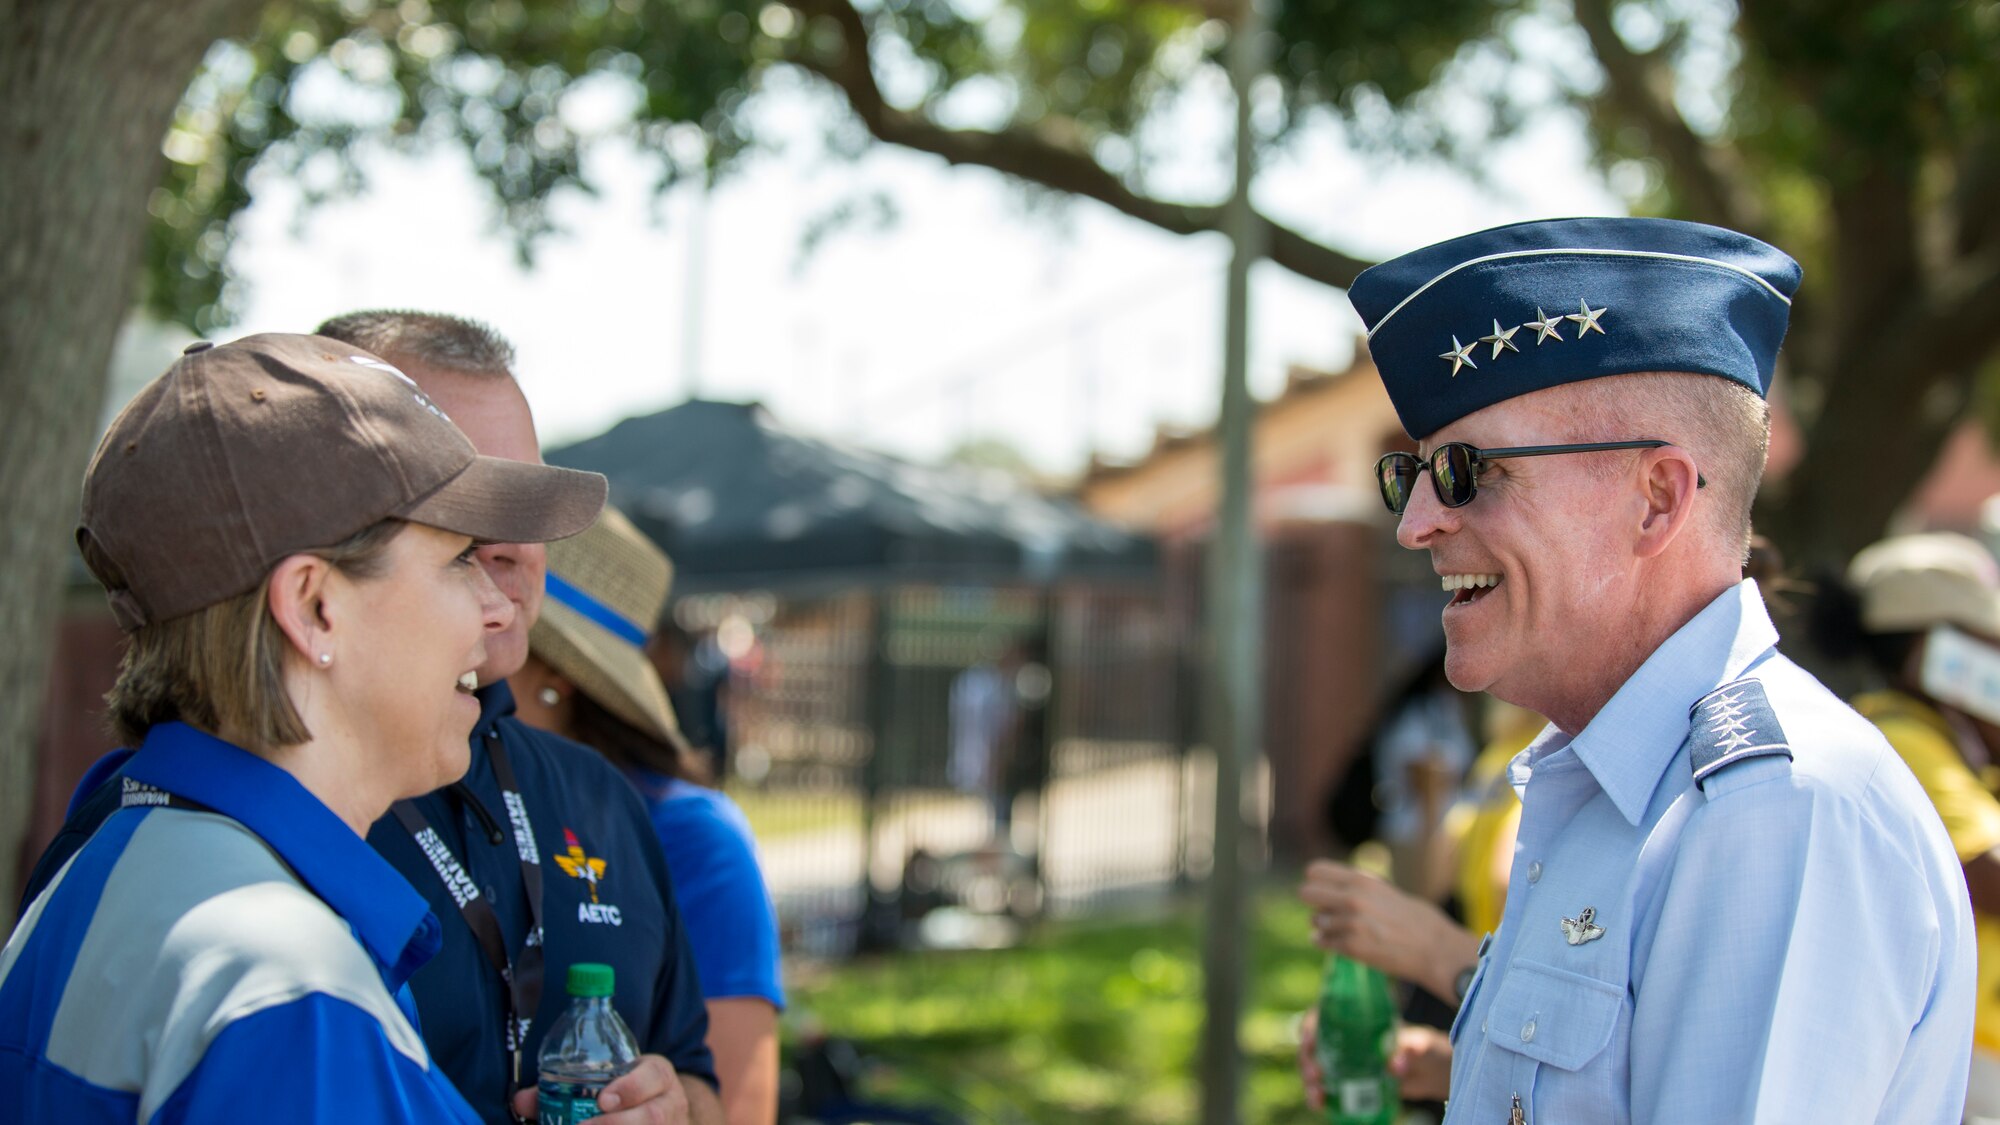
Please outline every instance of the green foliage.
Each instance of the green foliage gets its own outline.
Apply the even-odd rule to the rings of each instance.
[[[550,229],[547,201],[564,187],[587,190],[582,157],[594,134],[572,99],[590,88],[632,106],[611,128],[659,159],[663,184],[721,166],[749,142],[736,115],[763,65],[779,54],[783,40],[757,30],[758,5],[745,0],[585,0],[576,4],[544,0],[278,0],[264,11],[258,32],[244,43],[218,43],[193,83],[165,143],[169,171],[152,204],[146,299],[156,311],[206,328],[228,321],[240,296],[229,287],[226,260],[232,221],[249,200],[253,171],[276,172],[301,185],[309,202],[358,187],[357,146],[364,140],[410,147],[449,141],[463,147],[525,255],[534,238]]]
[[[1505,0],[1427,0],[1418,19],[1406,0],[1290,0],[1279,7],[1273,32],[1285,47],[1275,60],[1275,70],[1285,84],[1294,122],[1305,119],[1316,109],[1330,110],[1349,124],[1356,139],[1402,147],[1430,147],[1442,138],[1442,124],[1427,112],[1406,115],[1407,111],[1430,109],[1423,96],[1431,94],[1463,53],[1483,49],[1505,49],[1495,34],[1522,4]],[[1495,103],[1503,96],[1493,90]]]
[[[1198,1103],[1197,1054],[1202,1011],[1198,910],[1188,903],[1160,921],[1052,925],[1021,948],[996,952],[912,954],[842,966],[823,978],[793,982],[789,1023],[813,1022],[831,1034],[855,1039],[894,1067],[870,1092],[893,1098],[925,1099],[968,1107],[972,1119],[1072,1125],[1177,1123],[1193,1121]],[[1315,1000],[1322,956],[1305,941],[1310,929],[1307,910],[1275,887],[1256,898],[1254,977],[1243,1033],[1248,1069],[1246,1120],[1263,1125],[1307,1122],[1295,1068],[1295,1018]]]
[[[206,330],[228,321],[242,301],[226,263],[233,225],[262,173],[297,183],[309,204],[361,186],[357,154],[366,143],[412,148],[443,143],[461,146],[494,195],[500,220],[525,258],[550,225],[548,200],[563,190],[590,190],[583,163],[593,141],[625,137],[659,160],[662,190],[690,174],[715,175],[756,141],[745,108],[768,65],[790,62],[820,71],[838,66],[846,50],[832,4],[754,0],[273,0],[248,41],[218,44],[188,91],[166,143],[168,171],[153,201],[145,296],[155,311]],[[1185,0],[884,0],[859,6],[873,76],[889,104],[937,127],[1032,131],[1054,144],[1096,153],[1114,173],[1139,181],[1147,168],[1136,138],[1157,111],[1203,69],[1216,67],[1228,29]],[[1279,67],[1293,121],[1320,109],[1381,124],[1364,109],[1405,109],[1506,6],[1489,0],[1433,0],[1423,20],[1410,20],[1400,0],[1299,0],[1283,7],[1278,33],[1292,45]],[[593,123],[577,108],[593,97],[622,108]]]
[[[749,104],[772,66],[794,67],[834,86],[859,113],[833,130],[834,151],[859,153],[872,135],[1015,174],[1038,205],[1083,193],[1172,229],[1186,229],[1188,201],[1149,197],[1150,172],[1187,157],[1171,124],[1182,95],[1215,96],[1232,3],[1216,0],[802,0],[274,0],[250,40],[217,46],[189,90],[165,146],[171,163],[153,202],[146,296],[155,311],[209,330],[241,304],[226,264],[232,225],[264,171],[286,177],[311,201],[356,187],[362,145],[458,145],[493,192],[497,218],[525,257],[550,226],[550,197],[589,186],[585,160],[593,143],[616,136],[657,158],[662,189],[689,175],[716,176],[759,140]],[[1588,120],[1595,160],[1639,211],[1731,225],[1781,244],[1805,265],[1813,294],[1795,310],[1788,362],[1797,405],[1840,404],[1853,380],[1892,377],[1950,384],[1937,402],[1964,401],[1969,372],[1989,363],[2000,335],[1960,333],[1959,325],[1995,322],[1978,289],[2000,230],[2000,0],[1779,0],[1740,7],[1727,0],[1304,0],[1277,4],[1274,146],[1332,120],[1350,141],[1378,151],[1441,154],[1477,177],[1492,143],[1542,113],[1579,109]],[[1896,321],[1914,340],[1940,343],[1909,372],[1846,369],[1867,343],[1862,326]],[[1800,526],[1787,532],[1821,544],[1874,534],[1916,463],[1886,472],[1849,533]],[[837,206],[813,223],[806,249],[834,230],[893,221],[893,202],[873,199]],[[1351,259],[1294,255],[1293,267],[1334,285],[1352,276]]]
[[[1809,277],[1824,276],[1841,266],[1828,209],[1871,176],[1888,175],[1913,182],[1925,177],[1934,203],[1964,181],[1961,161],[1989,149],[2000,136],[2000,4],[1990,0],[1787,0],[1736,6],[1719,0],[1654,0],[1619,5],[1620,29],[1643,25],[1646,34],[1625,36],[1642,58],[1661,61],[1679,78],[1678,99],[1714,109],[1687,115],[1704,137],[1727,145],[1742,159],[1751,185],[1768,212],[1767,234],[1806,264]],[[1642,211],[1672,215],[1689,213],[1683,173],[1658,137],[1634,123],[1624,108],[1589,86],[1574,92],[1591,116],[1600,164],[1643,161],[1652,172],[1647,191],[1636,201]],[[1884,223],[1903,224],[1909,216],[1884,214]]]

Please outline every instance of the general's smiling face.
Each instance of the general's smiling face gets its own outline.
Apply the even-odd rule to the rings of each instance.
[[[1398,540],[1405,548],[1428,551],[1450,601],[1443,610],[1447,677],[1460,690],[1484,692],[1538,710],[1549,688],[1575,678],[1575,669],[1608,654],[1623,600],[1631,595],[1632,556],[1617,529],[1636,516],[1634,494],[1619,474],[1588,463],[1588,458],[1630,458],[1630,454],[1611,452],[1487,461],[1471,503],[1455,509],[1442,505],[1428,479],[1419,480],[1398,525]],[[1424,456],[1446,441],[1461,441],[1482,448],[1558,443],[1572,440],[1556,389],[1514,398],[1470,414],[1424,440],[1419,451]]]

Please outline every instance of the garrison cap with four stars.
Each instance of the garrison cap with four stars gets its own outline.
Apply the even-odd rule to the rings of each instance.
[[[1758,240],[1723,228],[1672,220],[1636,218],[1580,218],[1526,222],[1482,231],[1425,247],[1363,271],[1348,292],[1367,329],[1370,352],[1407,433],[1420,439],[1477,410],[1532,391],[1608,375],[1661,371],[1703,373],[1735,380],[1766,396],[1801,270],[1788,255]]]

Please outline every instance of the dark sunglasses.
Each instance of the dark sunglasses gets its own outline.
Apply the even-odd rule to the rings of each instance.
[[[1446,508],[1459,508],[1471,502],[1477,491],[1477,480],[1488,460],[1586,452],[1658,448],[1674,444],[1663,440],[1630,441],[1481,449],[1463,442],[1448,442],[1437,447],[1427,459],[1405,452],[1388,453],[1377,462],[1376,473],[1383,500],[1392,513],[1404,512],[1420,474],[1428,470],[1436,496]],[[1697,475],[1698,487],[1705,487],[1705,479]]]

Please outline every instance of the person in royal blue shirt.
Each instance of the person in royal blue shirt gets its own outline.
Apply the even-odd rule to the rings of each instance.
[[[117,732],[144,750],[122,765],[116,803],[89,841],[43,881],[0,957],[0,1120],[131,1120],[172,1123],[244,1118],[314,1123],[478,1121],[419,1038],[408,979],[438,951],[442,927],[421,896],[361,838],[392,801],[427,791],[464,770],[463,740],[478,716],[473,672],[515,611],[472,556],[476,540],[556,538],[588,524],[605,498],[602,477],[483,458],[407,378],[375,357],[324,338],[262,335],[217,348],[199,344],[136,398],[107,432],[85,482],[78,547],[132,641],[108,702]]]
[[[784,1005],[776,919],[747,820],[732,800],[708,784],[705,766],[682,738],[668,696],[647,653],[647,624],[659,620],[671,583],[671,565],[665,555],[618,511],[608,506],[590,530],[548,551],[547,599],[530,635],[531,653],[526,665],[512,677],[523,721],[565,735],[599,751],[637,786],[667,858],[686,918],[709,1017],[709,1040],[723,1088],[723,1105],[730,1125],[769,1125],[776,1113],[778,1068],[777,1015]]]
[[[425,897],[444,925],[439,955],[410,981],[429,1052],[488,1125],[533,1113],[536,1058],[543,1034],[567,1002],[560,984],[569,963],[595,961],[616,966],[616,1005],[646,1053],[637,1068],[608,1087],[600,1099],[604,1125],[719,1125],[722,1119],[702,997],[666,863],[639,800],[626,780],[594,753],[516,721],[505,678],[527,659],[527,630],[541,607],[544,560],[541,545],[486,535],[476,559],[515,608],[511,624],[486,636],[486,659],[477,670],[479,714],[463,780],[416,800],[400,802],[368,832],[369,842]],[[511,374],[512,350],[491,330],[456,318],[412,313],[361,313],[329,321],[322,333],[386,356],[485,454],[512,462],[540,463],[531,413]],[[43,884],[116,805],[117,785],[100,785],[82,801],[31,877],[30,888]],[[91,771],[95,780],[131,766],[114,758]],[[488,498],[502,510],[520,501],[503,491]]]

